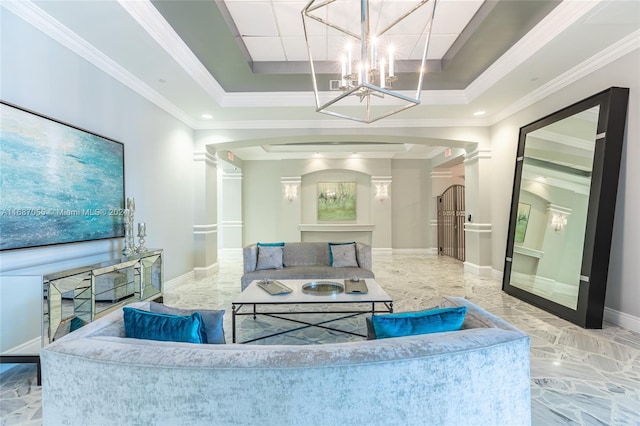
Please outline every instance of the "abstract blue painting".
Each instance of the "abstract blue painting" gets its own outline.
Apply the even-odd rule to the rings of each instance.
[[[119,142],[100,136],[2,102],[0,106],[0,250],[6,250],[120,237],[124,236],[123,221],[124,197],[124,145]]]

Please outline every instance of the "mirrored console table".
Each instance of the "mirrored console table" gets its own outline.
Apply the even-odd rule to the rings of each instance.
[[[161,301],[164,292],[163,249],[156,249],[122,258],[112,253],[5,273],[0,276],[0,313],[2,317],[2,325],[0,335],[0,363],[37,363],[39,372],[39,351],[41,347],[110,312],[128,303],[152,300]]]

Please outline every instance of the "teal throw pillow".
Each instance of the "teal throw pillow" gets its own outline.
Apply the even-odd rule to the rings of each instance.
[[[285,243],[284,242],[268,243],[262,243],[258,242],[257,245],[259,247],[284,247]]]
[[[180,316],[157,313],[141,310],[129,307],[123,307],[125,332],[126,337],[151,340],[195,343],[207,343],[207,338],[204,326],[204,322],[200,313],[196,312],[188,316]]]
[[[462,326],[467,309],[465,306],[440,308],[416,312],[411,312],[382,315],[374,315],[368,318],[367,325],[373,330],[368,330],[368,339],[374,338],[378,339],[452,331],[460,330]]]
[[[164,304],[151,301],[150,304],[150,312],[174,315],[188,316],[195,312],[199,312],[201,314],[204,324],[208,344],[225,344],[225,336],[223,326],[223,318],[225,311],[221,310],[191,309],[185,309],[172,307],[164,305]]]

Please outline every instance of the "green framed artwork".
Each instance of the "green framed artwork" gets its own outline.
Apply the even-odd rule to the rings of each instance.
[[[318,192],[317,204],[318,216],[318,220],[356,220],[356,182],[323,182],[317,184]]]
[[[518,208],[517,213],[515,233],[515,241],[520,243],[524,242],[526,231],[528,224],[531,207],[531,205],[523,203],[518,203]]]

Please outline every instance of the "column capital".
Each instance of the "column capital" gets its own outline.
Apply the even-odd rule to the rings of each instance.
[[[217,161],[216,157],[208,152],[204,151],[200,151],[202,152],[194,152],[193,156],[193,160],[196,162],[202,161],[206,163],[215,167],[217,166]]]
[[[476,161],[490,159],[491,157],[491,150],[487,149],[477,149],[465,155],[464,163],[470,163]]]

